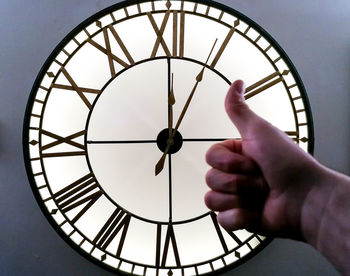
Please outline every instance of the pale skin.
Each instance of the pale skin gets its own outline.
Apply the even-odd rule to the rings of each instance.
[[[310,155],[301,150],[285,133],[279,130],[250,110],[244,99],[245,88],[243,81],[236,81],[232,85],[226,97],[225,108],[229,117],[241,134],[242,140],[228,140],[212,146],[206,154],[207,163],[212,167],[206,175],[206,182],[211,190],[205,195],[205,203],[211,209],[218,212],[218,220],[221,225],[228,230],[245,229],[267,235],[301,240],[310,244],[320,252],[344,275],[350,275],[350,177],[334,171],[322,165]]]

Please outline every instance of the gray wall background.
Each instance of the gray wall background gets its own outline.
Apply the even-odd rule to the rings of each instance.
[[[21,139],[23,118],[27,100],[35,78],[44,62],[55,46],[79,23],[96,12],[116,2],[109,0],[0,0],[0,160],[0,275],[112,275],[81,257],[59,237],[46,220],[36,203],[28,182],[24,167]],[[292,60],[301,76],[309,96],[313,112],[316,138],[315,157],[324,164],[350,175],[350,0],[305,0],[221,0],[220,2],[232,7],[245,14],[263,27],[276,39]],[[252,259],[226,275],[338,275],[331,265],[309,245],[288,240],[275,239],[268,247]]]

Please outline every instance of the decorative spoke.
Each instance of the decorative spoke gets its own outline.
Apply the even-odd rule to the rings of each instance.
[[[218,142],[227,140],[232,139],[241,139],[239,138],[190,138],[186,139],[183,139],[183,142]]]
[[[169,222],[172,222],[172,169],[171,158],[171,154],[168,154],[169,173]]]
[[[118,140],[114,141],[110,140],[99,140],[97,141],[93,140],[89,140],[88,139],[87,144],[138,144],[153,143],[157,143],[157,141],[155,140]]]

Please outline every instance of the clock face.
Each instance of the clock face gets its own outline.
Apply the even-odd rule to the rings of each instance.
[[[250,107],[257,113],[285,132],[305,151],[312,151],[313,139],[311,115],[303,86],[295,69],[283,51],[265,31],[243,15],[223,5],[204,1],[125,1],[102,11],[88,19],[71,32],[57,47],[44,65],[35,83],[28,103],[24,126],[24,152],[28,174],[35,195],[47,218],[64,239],[83,255],[111,271],[139,275],[198,275],[222,272],[239,264],[263,248],[271,239],[242,230],[227,233],[217,222],[216,214],[205,207],[203,198],[206,191],[205,174],[209,168],[205,162],[205,153],[212,144],[227,139],[241,137],[224,112],[224,99],[230,85],[236,79],[243,79],[247,85],[245,96]]]

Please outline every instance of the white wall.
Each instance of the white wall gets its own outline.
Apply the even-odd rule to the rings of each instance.
[[[59,237],[46,220],[36,203],[25,174],[21,141],[23,117],[27,99],[35,78],[47,57],[64,36],[70,32],[75,26],[89,16],[116,2],[109,0],[0,0],[0,15],[0,199],[0,275],[110,275],[105,271],[81,257]],[[294,0],[221,0],[220,2],[230,6],[248,16],[262,26],[276,39],[292,60],[305,84],[313,112],[315,129],[315,155],[321,162],[338,170],[350,174],[350,24],[350,0],[310,0],[306,1]],[[292,241],[277,239],[255,257],[227,275],[338,275],[325,259],[308,245]]]

